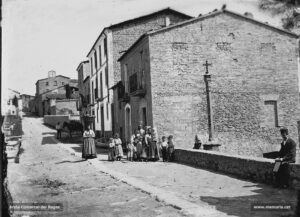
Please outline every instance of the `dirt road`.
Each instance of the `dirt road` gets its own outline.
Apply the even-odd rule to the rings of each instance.
[[[31,214],[35,216],[140,216],[184,216],[188,215],[216,217],[230,216],[251,217],[284,217],[291,216],[293,210],[284,211],[280,210],[274,211],[251,211],[251,205],[256,203],[271,204],[285,204],[294,206],[296,202],[296,192],[289,190],[278,190],[266,185],[255,183],[229,176],[174,163],[154,162],[128,162],[125,158],[120,162],[108,162],[106,151],[102,149],[97,149],[98,159],[82,161],[80,157],[81,153],[81,144],[75,144],[61,143],[55,139],[55,131],[43,125],[41,118],[25,117],[23,121],[24,139],[22,146],[23,150],[19,164],[10,163],[8,169],[9,186],[14,202],[20,202],[27,203],[32,202],[63,203],[63,211],[55,212],[15,212],[14,216],[21,214]]]
[[[137,189],[111,177],[110,175],[97,171],[90,161],[83,161],[60,148],[54,138],[55,131],[43,125],[41,118],[25,117],[23,120],[24,139],[22,143],[22,151],[19,164],[10,161],[8,168],[8,186],[12,196],[14,203],[59,203],[63,204],[63,211],[14,211],[12,216],[76,216],[93,217],[97,216],[101,217],[120,216],[182,216],[178,209],[159,202],[149,195]]]

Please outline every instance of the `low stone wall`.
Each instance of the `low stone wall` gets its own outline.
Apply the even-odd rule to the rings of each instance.
[[[69,115],[69,120],[71,120],[80,121],[80,115]]]
[[[44,124],[54,127],[55,127],[59,121],[62,126],[63,122],[68,122],[69,120],[69,115],[45,115],[44,118]]]
[[[197,167],[211,170],[227,174],[234,175],[238,177],[268,184],[272,184],[274,179],[272,171],[274,166],[274,160],[270,159],[261,158],[253,157],[247,157],[227,154],[213,151],[209,151],[189,149],[176,149],[174,155],[176,162],[185,164]],[[294,188],[300,185],[300,164],[291,164],[291,187]]]

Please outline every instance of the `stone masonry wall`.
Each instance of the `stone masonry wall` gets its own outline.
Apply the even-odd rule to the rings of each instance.
[[[64,94],[65,92],[65,88],[61,88],[57,89],[57,88],[69,83],[70,83],[70,79],[68,78],[63,77],[59,76],[54,77],[48,78],[44,80],[38,81],[38,83],[37,83],[39,91],[38,94],[41,94],[47,91],[48,89],[49,91],[51,90],[58,89],[56,90],[58,94]],[[42,97],[43,101],[46,97],[46,94],[43,94]],[[48,82],[48,85],[46,85],[46,82]]]
[[[207,107],[204,77],[205,69],[203,65],[206,60],[213,65],[208,69],[212,76],[211,91],[215,138],[222,144],[221,151],[226,153],[253,156],[261,156],[265,152],[279,150],[281,140],[279,132],[279,126],[289,127],[290,135],[294,140],[298,141],[297,123],[299,119],[298,74],[298,46],[296,38],[272,29],[232,15],[224,13],[211,17],[149,36],[151,67],[151,84],[153,111],[153,124],[158,128],[160,135],[174,134],[176,146],[182,148],[189,148],[193,146],[195,134],[199,133],[203,141],[207,141],[208,135]],[[275,123],[275,107],[273,113],[267,101],[273,101],[277,103],[278,123],[276,127]]]
[[[117,61],[121,56],[140,36],[149,31],[161,28],[165,26],[165,17],[169,16],[170,20],[170,24],[178,23],[187,19],[181,17],[183,16],[179,16],[170,14],[162,14],[155,17],[132,24],[129,24],[125,26],[119,27],[121,28],[112,29],[112,41],[111,48],[113,52],[111,56],[113,61],[112,66],[114,67],[109,67],[109,75],[113,74],[113,78],[114,84],[121,80],[121,72],[120,63]],[[124,112],[119,112],[119,104],[118,100],[114,96],[114,106],[115,110],[114,121],[114,131],[118,133],[122,126],[124,131]],[[125,104],[122,102],[122,106],[124,109]]]
[[[114,71],[114,80],[116,84],[121,79],[120,70],[120,63],[117,61],[124,51],[126,51],[140,36],[149,31],[159,29],[165,26],[165,17],[169,15],[171,23],[172,24],[187,20],[181,16],[166,14],[161,14],[151,18],[147,20],[140,21],[134,24],[130,24],[127,26],[123,26],[117,29],[112,29],[113,35],[113,51],[114,51],[113,55],[114,65],[113,63]]]
[[[138,84],[140,84],[140,77],[143,69],[144,73],[144,79],[146,86],[146,92],[145,96],[134,96],[130,93],[130,102],[127,102],[130,106],[131,112],[131,131],[133,132],[143,120],[142,119],[142,108],[145,107],[146,111],[147,125],[152,126],[152,120],[151,91],[150,72],[149,74],[150,69],[149,51],[149,47],[148,40],[143,40],[136,48],[121,61],[121,74],[122,74],[121,78],[124,84],[125,77],[124,79],[124,65],[127,64],[127,76],[129,88],[130,86],[129,78],[132,74],[137,73],[138,75]],[[122,101],[121,109],[117,108],[119,112],[118,111],[119,117],[119,127],[122,127],[125,131],[125,107],[127,103],[123,102]],[[142,50],[143,56],[143,61],[141,61],[140,53]],[[144,125],[146,123],[141,123]]]
[[[59,121],[62,126],[64,122],[68,122],[69,120],[69,115],[44,115],[44,124],[48,125],[54,128]]]
[[[273,174],[274,160],[270,159],[259,158],[251,157],[245,157],[225,154],[218,152],[211,151],[197,150],[189,149],[191,150],[176,149],[174,153],[176,162],[185,164],[197,167],[211,170],[223,173],[237,176],[243,178],[268,184],[272,184],[274,180]],[[292,189],[300,185],[300,164],[290,164],[291,171],[290,175],[290,182]]]
[[[78,100],[71,100],[68,99],[64,100],[56,100],[56,114],[59,115],[69,115],[67,114],[79,115],[79,111],[77,110],[77,106]]]

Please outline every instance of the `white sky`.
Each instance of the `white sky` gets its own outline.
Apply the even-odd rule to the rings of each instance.
[[[197,16],[201,13],[204,14],[216,9],[220,9],[225,2],[227,5],[227,9],[240,13],[249,12],[253,13],[254,18],[280,27],[279,18],[270,17],[270,15],[258,10],[257,4],[258,0],[142,0],[3,0],[2,11],[3,18],[2,23],[2,91],[4,95],[7,88],[13,89],[25,94],[35,95],[35,82],[39,79],[46,78],[49,70],[55,70],[57,74],[63,75],[77,79],[77,74],[76,69],[79,63],[86,58],[86,55],[103,28],[112,24],[159,10],[166,7],[170,7],[183,12],[192,16]]]

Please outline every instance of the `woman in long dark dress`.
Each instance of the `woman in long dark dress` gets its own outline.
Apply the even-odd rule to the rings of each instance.
[[[171,134],[168,138],[168,145],[167,152],[168,150],[168,154],[167,158],[168,156],[168,161],[170,162],[174,160],[174,148],[173,137]]]
[[[89,125],[88,125],[86,129],[83,134],[83,141],[82,156],[85,160],[95,158],[97,158],[96,147],[95,148],[95,143],[94,139],[95,135],[94,131],[91,129]]]

